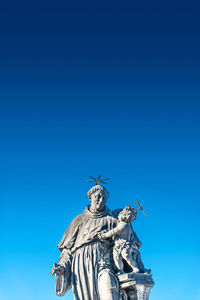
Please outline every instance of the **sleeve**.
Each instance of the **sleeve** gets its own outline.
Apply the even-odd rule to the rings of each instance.
[[[63,296],[70,288],[71,290],[72,285],[71,278],[71,262],[69,259],[65,264],[65,269],[64,273],[60,274],[59,273],[55,273],[55,291],[57,296]],[[65,248],[62,252],[61,257],[65,250]],[[60,264],[60,259],[59,262]]]
[[[58,247],[61,253],[60,256],[58,263],[59,265],[64,267],[65,269],[64,273],[60,274],[59,273],[55,273],[55,289],[56,295],[61,296],[63,296],[71,287],[72,286],[71,281],[71,263],[72,259],[71,250],[76,240],[76,238],[78,233],[81,220],[82,220],[81,215],[78,215],[72,222],[68,228],[65,232],[60,243],[59,242]]]
[[[68,228],[65,232],[62,238],[60,243],[57,245],[61,253],[64,248],[70,250],[73,246],[75,242],[79,229],[80,224],[82,220],[82,215],[79,215],[74,219]]]
[[[119,222],[119,224],[113,229],[105,233],[103,233],[103,235],[106,239],[107,238],[113,237],[121,233],[124,228],[125,228],[126,224],[126,223]]]

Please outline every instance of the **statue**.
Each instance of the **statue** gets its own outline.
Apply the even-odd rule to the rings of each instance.
[[[55,288],[57,296],[63,296],[72,287],[74,300],[115,300],[148,299],[148,292],[145,299],[142,293],[140,298],[136,288],[138,277],[140,282],[148,280],[148,287],[153,285],[153,281],[150,274],[147,274],[140,257],[139,250],[141,243],[134,232],[130,223],[135,219],[137,211],[133,208],[128,207],[119,214],[120,209],[112,212],[107,208],[106,204],[109,194],[105,187],[99,185],[104,181],[99,177],[96,181],[97,184],[90,189],[87,194],[91,204],[85,208],[84,212],[76,217],[71,223],[58,246],[61,253],[58,263],[54,265],[51,271],[52,275],[55,275]],[[128,271],[131,266],[131,272]]]
[[[150,270],[145,269],[140,256],[139,249],[141,246],[141,242],[137,239],[132,237],[132,227],[128,224],[136,219],[137,211],[133,206],[127,206],[119,213],[118,218],[119,222],[117,226],[113,229],[107,232],[103,231],[97,234],[97,235],[100,240],[104,240],[108,238],[114,237],[113,258],[119,274],[124,273],[124,265],[123,260],[126,261],[131,268],[133,273],[139,273],[139,272],[143,273],[145,272],[150,273]]]

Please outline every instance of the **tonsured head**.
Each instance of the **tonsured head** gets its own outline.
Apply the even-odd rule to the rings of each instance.
[[[136,219],[137,211],[134,207],[130,206],[126,206],[119,214],[118,216],[119,220],[124,222],[129,223],[135,220]]]

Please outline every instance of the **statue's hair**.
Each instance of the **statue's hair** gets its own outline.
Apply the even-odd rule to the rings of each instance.
[[[104,194],[106,198],[106,200],[108,199],[109,195],[109,193],[106,189],[106,188],[100,185],[96,185],[92,187],[87,193],[89,200],[91,199],[91,195],[97,191],[102,191]]]

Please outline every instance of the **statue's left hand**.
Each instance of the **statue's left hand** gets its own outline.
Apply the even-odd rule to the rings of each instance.
[[[98,232],[97,235],[98,239],[101,240],[105,239],[105,233],[103,232]]]
[[[52,271],[51,269],[51,274],[54,275],[55,273],[59,275],[60,275],[64,274],[65,270],[65,267],[55,263],[53,266]]]

